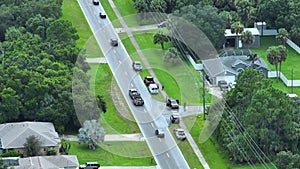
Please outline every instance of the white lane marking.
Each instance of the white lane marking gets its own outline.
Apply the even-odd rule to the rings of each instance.
[[[145,108],[144,110],[145,114],[147,111]],[[150,124],[152,125],[152,123]],[[152,126],[152,127],[153,127],[154,126]]]
[[[158,138],[160,142],[161,142],[161,138]]]
[[[114,53],[116,53],[116,50],[113,50]]]
[[[154,124],[152,123],[151,124],[151,125],[154,129]],[[145,110],[145,109],[144,108],[144,110]]]
[[[170,156],[167,152],[166,154],[169,159],[170,157]]]
[[[130,83],[131,87],[133,87],[133,85],[134,84]],[[144,110],[145,110],[145,109],[144,108]]]
[[[128,74],[126,71],[125,73],[126,77]]]

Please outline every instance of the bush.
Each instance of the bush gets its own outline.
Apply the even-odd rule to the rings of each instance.
[[[21,154],[18,152],[14,150],[8,150],[4,152],[5,153],[0,154],[0,157],[19,157]]]
[[[55,149],[53,148],[51,148],[47,150],[47,155],[56,155],[57,153]]]

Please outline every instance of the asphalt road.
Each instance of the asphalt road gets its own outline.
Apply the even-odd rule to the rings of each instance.
[[[78,0],[82,10],[92,30],[99,45],[103,52],[111,70],[130,108],[151,151],[155,159],[158,166],[163,169],[185,169],[189,167],[185,159],[168,129],[168,123],[162,113],[165,107],[151,97],[142,80],[138,73],[133,70],[131,66],[132,62],[128,54],[120,40],[119,41],[119,47],[112,47],[110,44],[110,38],[118,38],[118,37],[109,19],[101,19],[98,12],[103,11],[101,4],[98,6],[93,5],[91,0]],[[131,88],[137,88],[144,100],[145,104],[141,107],[135,107],[128,95],[128,90]],[[160,138],[156,137],[154,131],[158,128],[163,128],[165,131],[165,138]]]

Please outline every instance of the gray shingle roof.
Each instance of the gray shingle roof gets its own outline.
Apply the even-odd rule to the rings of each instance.
[[[79,165],[78,161],[77,156],[73,155],[59,155],[57,156],[40,156],[24,158],[20,158],[19,161],[19,166],[14,166],[15,169],[62,169],[66,167],[78,167]]]
[[[207,74],[208,73],[210,76],[215,77],[217,75],[224,73],[225,75],[225,69],[223,64],[220,59],[221,58],[215,58],[211,59],[203,60],[202,62],[205,68]]]
[[[26,142],[26,138],[32,135],[33,135],[39,138],[42,143],[41,145],[44,146],[57,146],[60,142],[60,140],[57,132],[56,132],[54,127],[52,123],[46,122],[20,122],[16,123],[10,123],[0,124],[0,134],[1,148],[5,149],[14,148],[20,148],[25,147],[22,145]]]

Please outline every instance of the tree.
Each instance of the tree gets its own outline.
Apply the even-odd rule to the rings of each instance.
[[[96,100],[97,100],[98,106],[104,114],[105,112],[106,114],[107,109],[106,108],[106,103],[103,98],[103,96],[97,95]]]
[[[239,45],[239,35],[237,35],[242,33],[244,29],[244,25],[242,24],[238,21],[236,22],[234,22],[231,26],[231,33],[234,34],[235,32],[236,36],[236,46],[238,49]]]
[[[284,46],[285,46],[288,38],[288,33],[286,29],[282,28],[280,28],[277,35],[276,34],[276,39],[278,43]]]
[[[60,154],[67,155],[68,155],[69,149],[70,151],[71,146],[70,142],[64,141],[66,140],[62,139],[60,150]]]
[[[174,15],[180,17],[182,17],[186,22],[185,23],[186,25],[189,21],[190,23],[189,24],[194,26],[200,30],[205,34],[212,44],[213,44],[214,48],[219,49],[221,48],[224,42],[225,38],[224,31],[226,27],[226,17],[224,13],[220,13],[217,8],[213,7],[210,5],[205,5],[205,3],[200,2],[196,5],[193,5],[185,6],[176,11],[174,11]],[[190,29],[183,25],[181,27],[179,23],[177,27],[173,32],[178,32],[176,29],[182,29],[187,35],[190,30],[186,30],[186,29]],[[198,40],[198,42],[195,42],[197,45],[202,42],[199,42],[199,38],[195,38],[195,36],[194,32],[190,32],[190,33],[191,34],[187,36],[193,37],[193,39]],[[187,25],[189,26],[187,27],[193,27],[191,26]],[[178,38],[181,39],[183,38]],[[207,39],[206,42],[208,41]]]
[[[148,10],[147,4],[148,5],[144,0],[135,0],[134,3],[134,8],[140,13],[147,12]]]
[[[247,56],[248,58],[251,62],[251,66],[253,69],[254,63],[255,61],[259,59],[259,56],[255,53],[251,53]]]
[[[178,64],[180,61],[180,53],[176,48],[172,47],[171,48],[170,47],[166,53],[165,52],[164,60],[165,62],[169,62],[173,64],[174,65]]]
[[[40,152],[42,142],[41,142],[37,136],[32,135],[26,138],[26,142],[23,144],[24,148],[24,151],[26,155],[27,156],[32,157],[30,156],[35,156],[39,155],[39,150]]]
[[[276,46],[272,46],[268,48],[267,51],[267,58],[269,63],[275,66],[276,72],[276,76],[278,81],[278,64],[280,59],[278,50]]]
[[[279,61],[279,70],[281,73],[281,67],[282,61],[283,63],[286,59],[287,55],[287,50],[285,46],[281,45],[277,46],[277,47],[279,58],[278,63]]]
[[[151,0],[150,7],[152,12],[158,12],[163,13],[165,12],[167,8],[167,4],[166,4],[165,0]]]
[[[168,37],[160,30],[159,31],[155,33],[153,40],[153,43],[156,44],[161,44],[162,50],[166,49],[164,47],[164,43],[169,41]]]
[[[78,137],[79,139],[79,143],[84,143],[88,142],[88,145],[89,149],[94,150],[95,150],[96,147],[95,147],[97,143],[101,144],[104,140],[105,133],[104,130],[96,120],[88,120],[83,123],[83,127],[79,129],[79,133]]]
[[[249,15],[252,8],[251,4],[249,0],[240,0],[236,1],[236,3],[237,11],[241,19],[242,22],[243,20],[244,24],[245,25],[249,24],[247,22],[249,19]]]
[[[249,30],[247,30],[243,32],[241,38],[242,44],[245,44],[245,46],[249,46],[248,47],[253,44],[255,40],[253,35],[252,34]]]

